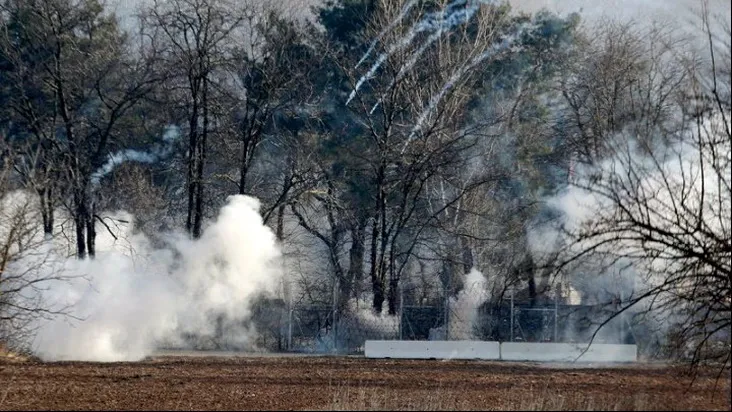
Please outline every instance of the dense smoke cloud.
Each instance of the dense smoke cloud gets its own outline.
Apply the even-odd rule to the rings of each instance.
[[[44,242],[45,254],[36,248],[13,263],[8,271],[33,269],[37,278],[52,277],[64,279],[49,280],[28,291],[37,294],[49,309],[67,312],[68,316],[57,316],[38,320],[36,337],[31,345],[34,352],[44,360],[130,361],[142,359],[162,344],[185,344],[183,337],[190,336],[217,338],[223,344],[252,348],[254,332],[247,324],[252,298],[264,291],[272,291],[280,280],[279,250],[274,234],[261,222],[258,200],[244,196],[232,196],[215,221],[205,229],[200,239],[192,240],[181,234],[167,234],[168,248],[154,249],[145,236],[134,231],[133,217],[126,214],[108,216],[117,225],[110,225],[117,239],[100,227],[97,256],[94,260],[67,258],[51,245]]]

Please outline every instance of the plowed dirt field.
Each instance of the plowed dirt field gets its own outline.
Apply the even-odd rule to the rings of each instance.
[[[681,367],[650,365],[627,365],[608,368],[585,366],[466,361],[368,359],[360,357],[305,357],[157,356],[144,361],[131,363],[101,363],[63,362],[53,363],[0,361],[0,410],[52,409],[57,410],[192,410],[213,409],[242,410],[415,409],[419,410],[578,409],[603,409],[730,410],[730,376],[718,377],[718,370],[702,370],[693,382]]]

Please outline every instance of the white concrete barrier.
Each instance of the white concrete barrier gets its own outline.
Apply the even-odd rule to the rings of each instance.
[[[637,345],[605,344],[594,343],[590,345],[585,344],[517,342],[469,341],[411,341],[389,340],[367,340],[365,344],[365,357],[371,358],[432,359],[472,359],[518,361],[561,362],[635,362],[637,358]]]
[[[500,359],[507,361],[528,361],[551,362],[571,362],[576,360],[580,362],[635,362],[637,358],[637,346],[620,344],[602,344],[592,343],[588,348],[588,344],[554,343],[507,342],[506,342],[500,344]]]
[[[475,359],[500,360],[500,346],[499,342],[481,341],[411,341],[389,340],[366,340],[365,345],[365,357],[370,358],[434,359]]]

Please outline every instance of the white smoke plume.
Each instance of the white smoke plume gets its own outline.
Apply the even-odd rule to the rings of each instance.
[[[163,144],[148,151],[142,151],[131,149],[127,149],[107,155],[107,161],[97,170],[92,175],[91,179],[94,186],[98,185],[101,179],[106,176],[119,166],[127,162],[154,163],[167,156],[172,152],[172,144],[180,135],[179,129],[175,126],[168,126],[162,136]]]
[[[631,138],[621,137],[617,153],[597,166],[579,171],[581,181],[578,186],[571,186],[557,196],[548,200],[550,205],[562,211],[564,215],[564,229],[576,233],[592,222],[612,222],[617,211],[617,206],[610,190],[620,192],[627,189],[634,190],[635,202],[642,205],[644,224],[674,233],[683,229],[688,222],[682,219],[699,219],[699,223],[706,233],[719,233],[720,237],[729,232],[730,211],[728,182],[732,173],[730,163],[718,164],[707,158],[700,164],[700,157],[713,156],[704,149],[701,153],[696,145],[682,142],[668,148],[659,149],[652,157],[643,155]],[[646,257],[644,252],[647,245],[640,242],[638,237],[632,236],[634,228],[628,228],[627,236],[621,236],[619,240],[610,242],[613,236],[623,232],[621,228],[591,241],[592,245],[584,243],[575,246],[581,249],[604,243],[608,246],[599,245],[598,251],[616,255],[622,250],[626,256],[638,256],[632,263],[640,272],[659,273],[672,268],[681,257],[673,247],[663,248],[656,256]],[[692,233],[682,241],[704,245],[703,234]],[[598,177],[605,182],[599,191],[586,190],[591,186],[590,179]],[[714,150],[729,154],[729,145],[722,141]],[[644,278],[641,283],[652,285],[659,280],[654,278]]]
[[[354,315],[354,322],[359,330],[369,331],[367,332],[376,338],[383,339],[397,339],[399,335],[400,320],[398,315],[389,315],[384,307],[380,315],[375,314],[372,308],[368,305],[364,305],[358,306],[356,300],[350,299],[348,303],[350,313]]]
[[[635,315],[642,318],[644,331],[649,331],[662,341],[667,331],[676,324],[693,321],[686,316],[678,296],[702,296],[691,300],[690,305],[710,308],[715,304],[710,298],[694,292],[699,286],[694,280],[716,270],[715,263],[722,267],[719,271],[729,270],[729,252],[708,252],[718,239],[729,239],[732,204],[729,184],[732,174],[729,140],[714,140],[715,136],[729,135],[729,131],[720,119],[713,117],[705,120],[699,131],[685,131],[678,142],[671,145],[659,144],[655,148],[640,144],[632,134],[620,134],[612,140],[612,155],[595,165],[578,168],[576,182],[546,201],[562,213],[562,228],[576,236],[591,232],[591,236],[569,238],[563,247],[566,254],[563,259],[588,251],[594,252],[563,269],[567,280],[581,294],[581,304],[603,305],[610,311],[627,310],[623,316],[629,320]],[[544,257],[558,234],[550,227],[533,234],[532,251],[536,257]],[[614,330],[626,330],[631,326],[621,319],[614,319],[603,334],[612,336]],[[724,313],[714,309],[709,321],[723,322]],[[702,133],[704,144],[695,141],[696,133]],[[722,282],[713,285],[720,288],[728,287]],[[727,253],[727,264],[720,253]]]
[[[275,235],[264,225],[258,212],[259,202],[254,197],[231,196],[215,221],[206,227],[200,239],[192,240],[181,234],[168,234],[167,239],[169,246],[164,249],[154,249],[143,234],[135,234],[132,223],[113,226],[117,240],[104,230],[99,230],[98,251],[95,259],[76,260],[52,251],[48,254],[32,253],[16,261],[7,269],[8,273],[34,268],[41,278],[49,273],[62,278],[49,280],[33,290],[46,307],[66,310],[67,315],[38,320],[36,338],[31,342],[32,350],[43,360],[133,361],[142,359],[162,344],[181,343],[189,336],[216,338],[227,343],[252,348],[254,333],[247,325],[251,301],[257,294],[274,290],[281,279],[280,254]],[[118,216],[118,221],[133,222],[128,216]]]
[[[449,330],[449,338],[452,340],[469,340],[480,339],[475,334],[480,307],[487,299],[487,283],[485,275],[473,267],[466,277],[465,282],[465,287],[460,291],[456,297],[450,299]]]

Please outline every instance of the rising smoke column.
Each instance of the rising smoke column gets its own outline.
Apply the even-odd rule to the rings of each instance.
[[[479,308],[487,299],[487,284],[485,276],[474,267],[466,277],[464,287],[456,297],[450,299],[449,313],[449,337],[453,340],[470,340],[480,338],[475,333],[479,318]]]
[[[110,235],[100,230],[100,249],[95,259],[75,260],[53,254],[38,265],[39,271],[61,271],[66,278],[62,281],[48,281],[37,291],[43,301],[55,308],[68,307],[68,316],[59,316],[37,323],[37,334],[32,344],[33,351],[44,360],[131,361],[146,357],[163,341],[175,341],[187,334],[212,336],[217,333],[216,318],[223,315],[225,328],[221,333],[222,338],[240,345],[250,345],[253,332],[241,325],[249,317],[251,300],[261,291],[273,291],[281,276],[277,261],[280,255],[274,234],[264,225],[258,212],[259,202],[254,198],[236,195],[231,197],[215,221],[205,229],[200,240],[191,240],[181,234],[166,235],[169,247],[165,249],[154,249],[143,235],[134,233],[132,224],[121,226],[117,235],[125,244],[120,247],[121,241],[112,241]],[[22,270],[33,262],[21,258],[11,270]]]

